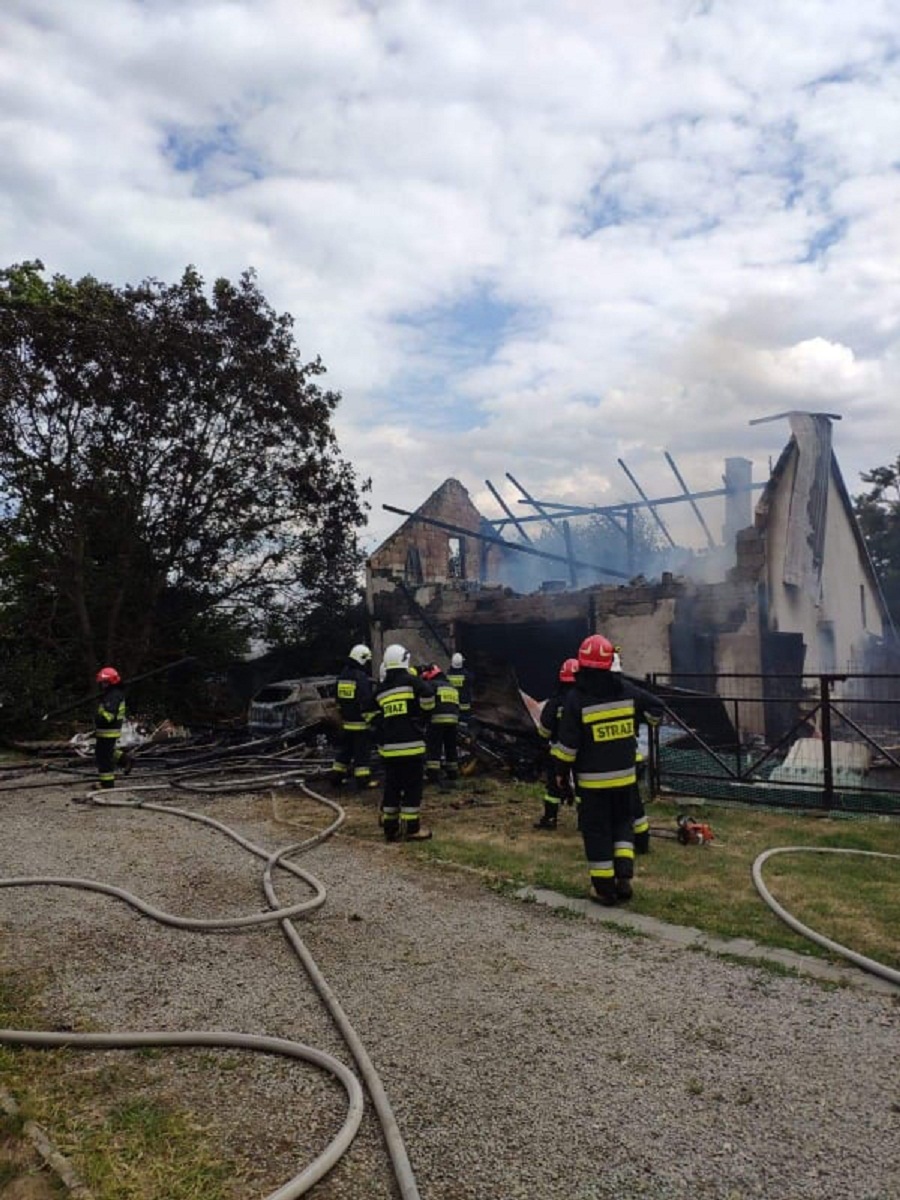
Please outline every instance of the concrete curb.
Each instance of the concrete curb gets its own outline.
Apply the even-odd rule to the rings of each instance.
[[[900,996],[896,986],[890,982],[856,968],[837,966],[816,958],[784,949],[762,946],[748,938],[724,939],[708,935],[695,928],[675,925],[622,908],[603,908],[586,899],[568,897],[547,889],[525,887],[513,893],[520,899],[581,914],[589,919],[613,926],[622,926],[684,949],[701,949],[713,954],[734,956],[751,962],[774,963],[808,977],[845,986],[855,986],[884,995]]]

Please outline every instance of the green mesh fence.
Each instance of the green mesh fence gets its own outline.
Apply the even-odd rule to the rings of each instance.
[[[749,764],[756,760],[743,753],[740,763],[733,751],[716,752],[718,759],[702,747],[660,746],[658,765],[661,793],[715,800],[722,800],[769,807],[837,811],[845,813],[900,815],[900,790],[879,790],[877,776],[865,786],[854,788],[835,786],[830,804],[822,786],[814,783],[805,785],[782,783],[770,778],[779,763],[770,758],[748,773]],[[745,778],[733,778],[740,772]]]

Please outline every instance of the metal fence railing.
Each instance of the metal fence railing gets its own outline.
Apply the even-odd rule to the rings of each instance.
[[[787,675],[722,674],[714,676],[657,674],[648,677],[647,684],[667,704],[668,718],[654,734],[650,758],[651,782],[654,792],[759,804],[864,813],[900,814],[900,675],[867,674]]]

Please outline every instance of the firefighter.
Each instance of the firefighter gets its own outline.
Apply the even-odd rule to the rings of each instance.
[[[611,670],[616,652],[612,643],[599,633],[585,638],[579,649],[575,687],[565,699],[559,721],[557,739],[551,750],[562,771],[573,768],[580,807],[579,820],[592,886],[591,899],[608,907],[631,898],[634,867],[634,848],[631,811],[632,789],[636,781],[636,722],[641,717],[653,724],[662,719],[662,705],[652,696]]]
[[[639,854],[645,854],[650,852],[650,825],[644,806],[641,790],[641,783],[646,773],[646,763],[638,745],[636,744],[635,760],[636,764],[636,781],[632,788],[631,805],[632,828],[635,852]],[[620,647],[616,646],[611,672],[622,672]]]
[[[472,687],[473,679],[470,671],[465,668],[463,654],[456,652],[451,655],[450,669],[446,674],[447,681],[459,692],[459,720],[466,726],[472,713]]]
[[[95,761],[97,769],[99,786],[104,789],[114,788],[116,766],[121,760],[125,774],[131,770],[131,757],[124,754],[117,746],[126,712],[126,703],[120,675],[115,667],[105,666],[97,672],[96,681],[100,688],[100,694],[95,713],[94,723],[95,735]]]
[[[384,787],[381,805],[381,824],[386,842],[427,840],[433,835],[419,824],[424,779],[423,775],[426,749],[424,735],[426,721],[436,705],[433,686],[410,672],[410,654],[402,645],[392,644],[385,649],[380,682],[375,693],[376,712],[375,727],[384,768]]]
[[[543,815],[534,825],[535,829],[556,830],[561,801],[571,802],[573,796],[570,773],[566,772],[560,777],[559,762],[549,753],[557,734],[559,721],[566,695],[573,689],[578,668],[578,660],[570,657],[561,664],[558,675],[558,686],[542,707],[539,718],[538,733],[547,743],[547,757]]]
[[[450,683],[448,677],[438,664],[432,663],[422,668],[419,673],[422,679],[431,684],[434,689],[435,701],[426,733],[426,752],[425,773],[428,783],[440,782],[442,765],[448,781],[455,782],[459,775],[458,730],[460,714],[460,702],[458,689]]]
[[[331,780],[337,787],[346,780],[352,768],[354,782],[358,792],[378,785],[372,778],[371,763],[372,738],[371,723],[377,711],[374,699],[374,687],[369,671],[372,655],[370,648],[363,644],[355,644],[350,651],[337,681],[337,698],[342,724],[342,729],[331,770]]]

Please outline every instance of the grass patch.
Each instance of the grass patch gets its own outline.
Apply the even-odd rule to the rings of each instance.
[[[801,845],[868,850],[900,855],[900,821],[878,817],[850,819],[681,800],[648,805],[651,826],[675,833],[675,815],[687,810],[711,823],[716,838],[711,846],[683,846],[676,841],[653,836],[651,854],[636,859],[636,887],[630,910],[725,938],[748,937],[762,944],[841,961],[783,924],[758,896],[750,872],[757,855],[774,846]],[[536,830],[532,827],[542,810],[542,785],[483,779],[462,782],[453,792],[426,788],[422,820],[434,829],[434,840],[402,851],[421,860],[455,864],[479,875],[494,890],[511,892],[524,885],[547,888],[578,898],[588,893],[588,875],[574,807],[562,806],[556,832]],[[773,896],[799,920],[826,936],[888,966],[900,970],[900,949],[895,932],[900,925],[900,862],[838,855],[778,855],[764,867],[764,879]],[[380,841],[375,800],[361,805],[347,798],[349,834]]]
[[[15,1118],[5,1117],[2,1132],[31,1119],[41,1125],[98,1200],[233,1200],[235,1167],[221,1162],[207,1134],[190,1115],[154,1092],[154,1082],[145,1075],[152,1062],[147,1056],[123,1052],[111,1060],[109,1052],[46,1050],[1,1046],[0,1051],[0,1084],[14,1095],[21,1113]],[[46,1028],[39,1004],[40,979],[26,980],[21,975],[0,978],[0,1025],[9,1028]]]

